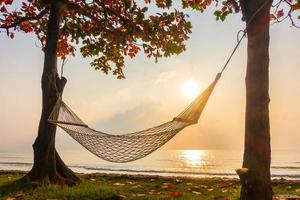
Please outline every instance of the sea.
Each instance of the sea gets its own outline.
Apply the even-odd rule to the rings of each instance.
[[[235,172],[235,169],[241,168],[242,163],[243,153],[241,150],[172,150],[162,149],[157,151],[142,159],[127,163],[113,163],[102,160],[83,149],[81,150],[64,150],[60,151],[60,155],[69,167],[76,172],[83,173],[109,173],[124,174],[147,175],[172,176],[181,177],[217,177],[238,178]],[[299,152],[291,150],[274,150],[272,154],[271,175],[273,179],[285,179],[300,180],[300,156]],[[0,170],[22,170],[26,171],[31,169],[32,164],[32,152],[24,153],[0,153]]]

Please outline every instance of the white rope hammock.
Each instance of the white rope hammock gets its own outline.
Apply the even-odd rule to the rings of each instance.
[[[172,120],[155,127],[141,131],[119,135],[109,134],[91,129],[59,98],[48,120],[50,122],[56,124],[65,131],[78,142],[88,150],[100,158],[112,162],[116,162],[120,163],[132,161],[145,157],[162,146],[172,138],[180,131],[186,127],[197,123],[200,116],[215,86],[221,75],[220,73],[211,85],[189,105],[185,110]]]
[[[213,83],[188,106],[185,110],[172,120],[161,125],[138,132],[116,135],[104,133],[90,128],[59,98],[48,120],[51,123],[56,124],[64,130],[79,143],[92,153],[105,160],[112,162],[118,162],[120,163],[132,161],[145,157],[162,146],[172,138],[180,131],[186,127],[197,123],[204,108],[216,84],[229,63],[241,42],[246,36],[249,25],[260,11],[267,5],[268,1],[265,1],[261,6],[251,17],[245,29],[238,32],[238,39],[237,43],[223,67],[220,73],[218,73]],[[241,37],[239,37],[239,32],[243,33]]]

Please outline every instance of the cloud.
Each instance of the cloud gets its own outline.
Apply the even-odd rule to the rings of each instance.
[[[165,71],[160,73],[157,77],[155,81],[155,84],[158,84],[167,82],[172,79],[176,77],[177,76],[177,72],[174,70],[170,71]]]
[[[95,125],[96,128],[109,133],[123,134],[125,133],[143,130],[167,121],[169,118],[165,115],[167,114],[162,112],[162,105],[158,102],[151,101],[137,106],[127,110],[123,112],[118,113],[111,117],[101,121]]]

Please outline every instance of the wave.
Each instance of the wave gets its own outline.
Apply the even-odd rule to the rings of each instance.
[[[236,173],[226,172],[208,172],[190,171],[175,169],[176,170],[166,169],[150,169],[134,168],[136,169],[128,168],[121,168],[101,167],[97,167],[82,165],[70,165],[69,167],[74,170],[78,169],[77,170],[81,173],[84,169],[86,173],[100,172],[107,173],[119,173],[140,174],[170,176],[204,176],[210,177],[208,176],[215,177],[227,177],[231,178],[233,177],[237,177]],[[0,165],[4,165],[8,168],[9,166],[22,167],[31,167],[33,163],[27,162],[0,162]],[[281,178],[300,179],[300,173],[298,174],[274,173],[270,176],[273,178]],[[300,169],[300,167],[288,166],[274,166],[271,168],[278,169]]]
[[[273,166],[270,168],[277,169],[287,169],[296,170],[300,169],[300,166]]]
[[[96,167],[84,166],[80,166],[74,165],[76,166],[69,166],[72,168],[79,168],[87,170],[99,171],[108,172],[119,172],[136,173],[155,174],[169,174],[188,175],[196,175],[219,176],[234,176],[237,174],[233,173],[221,173],[203,172],[186,171],[182,170],[164,170],[152,169],[146,170],[148,169],[142,169],[116,168],[112,168]]]
[[[1,164],[4,165],[12,165],[16,166],[17,165],[22,166],[20,165],[25,166],[31,166],[34,164],[32,163],[31,163],[27,162],[29,163],[25,162],[0,162],[0,166]]]

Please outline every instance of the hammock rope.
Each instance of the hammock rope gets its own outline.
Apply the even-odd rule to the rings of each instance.
[[[246,26],[244,30],[238,31],[243,33],[241,37],[238,37],[238,41],[226,62],[225,63],[221,71],[217,74],[215,79],[204,92],[197,97],[188,107],[170,121],[154,127],[141,131],[119,135],[115,134],[110,134],[95,130],[91,128],[80,119],[63,101],[61,95],[60,96],[49,117],[48,121],[60,127],[85,148],[98,157],[107,161],[121,163],[133,161],[145,157],[162,146],[171,139],[179,132],[183,129],[197,123],[218,81],[222,75],[242,41],[246,36],[248,27],[258,13],[261,11],[268,1],[266,0],[264,4],[254,13]],[[61,72],[63,74],[63,66]]]
[[[58,100],[50,116],[48,121],[57,125],[88,150],[92,153],[101,158],[108,161],[122,163],[136,160],[144,157],[151,153],[163,145],[172,138],[180,131],[186,127],[197,123],[200,116],[216,84],[220,77],[220,75],[218,75],[213,83],[181,113],[170,121],[155,127],[141,131],[119,135],[105,133],[103,132],[97,131],[89,127],[64,103],[60,97]]]

